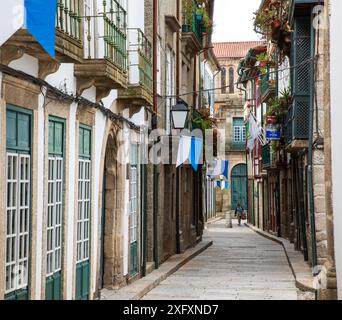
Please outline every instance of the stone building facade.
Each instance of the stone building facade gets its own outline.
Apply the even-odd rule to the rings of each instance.
[[[218,128],[225,131],[225,150],[226,158],[229,162],[229,178],[228,189],[221,190],[216,188],[216,211],[224,214],[231,210],[235,210],[235,205],[240,201],[247,211],[248,205],[246,185],[247,185],[246,177],[240,176],[240,171],[235,178],[234,173],[237,168],[241,167],[243,172],[246,165],[246,137],[244,125],[244,116],[245,92],[237,88],[236,82],[238,78],[238,67],[241,60],[250,48],[259,44],[259,42],[236,42],[214,43],[214,51],[222,69],[215,79],[216,88],[218,88],[215,92],[215,111],[214,115],[218,122]]]
[[[0,125],[1,137],[0,160],[0,243],[0,288],[0,299],[45,299],[49,300],[72,299],[86,300],[100,297],[102,290],[118,289],[142,277],[177,252],[177,213],[180,218],[180,250],[185,250],[201,240],[203,224],[202,206],[194,208],[193,203],[200,203],[201,188],[195,189],[196,179],[200,179],[200,171],[195,174],[189,166],[181,167],[180,188],[176,188],[175,165],[158,165],[157,169],[145,160],[154,143],[148,142],[148,133],[152,128],[153,90],[152,1],[116,0],[105,1],[81,0],[76,7],[73,2],[57,0],[55,59],[51,58],[26,29],[19,29],[0,49]],[[176,76],[182,73],[176,69],[176,56],[188,63],[189,72],[183,80],[185,93],[199,87],[196,58],[204,45],[211,40],[208,36],[190,53],[177,54],[177,50],[187,38],[194,38],[191,32],[182,39],[181,26],[182,17],[181,4],[164,0],[159,2],[158,22],[159,48],[157,55],[158,63],[158,129],[170,130],[167,96],[175,96],[178,90]],[[176,192],[181,195],[177,211]],[[213,5],[209,0],[208,8],[213,14]]]

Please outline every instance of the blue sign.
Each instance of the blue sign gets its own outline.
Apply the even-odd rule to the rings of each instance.
[[[276,129],[273,125],[268,125],[266,129],[266,139],[271,140],[280,140],[281,138],[281,134],[280,130]]]

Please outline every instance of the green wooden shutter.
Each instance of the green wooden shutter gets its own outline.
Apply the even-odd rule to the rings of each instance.
[[[62,232],[63,210],[63,204],[62,206],[63,197],[62,193],[64,180],[63,178],[64,164],[64,136],[65,120],[51,116],[49,118],[49,138],[48,142],[49,162],[48,181],[49,179],[49,194],[48,215],[51,214],[52,218],[48,221],[47,232],[48,243],[52,243],[53,248],[47,252],[47,272],[45,292],[45,300],[62,300],[62,272],[61,268],[62,264],[63,230]],[[60,239],[58,245],[55,240],[56,238]],[[57,199],[57,194],[59,195],[60,199]],[[58,172],[62,169],[62,173]]]
[[[296,17],[294,25],[293,42],[293,63],[295,67],[293,71],[293,92],[294,98],[291,121],[292,127],[291,133],[292,135],[292,140],[299,139],[308,139],[309,133],[309,114],[310,106],[311,84],[311,68],[312,64],[310,60],[312,56],[311,47],[311,17]]]
[[[85,187],[85,178],[90,184],[91,176],[87,178],[86,173],[85,166],[91,166],[91,143],[92,137],[91,132],[91,128],[82,124],[79,128],[79,168],[83,168],[83,172],[79,172],[79,180],[81,177],[82,181],[79,181],[79,186],[81,183],[84,189]],[[90,261],[89,256],[84,257],[82,252],[78,258],[79,260],[76,266],[76,300],[85,300],[89,299],[90,291]],[[77,221],[82,222],[84,218],[85,212],[84,213],[85,207],[80,204],[81,199],[79,197],[79,208],[82,212],[82,218]],[[90,221],[89,223],[89,240],[88,244],[90,253],[90,232],[91,232]],[[89,214],[89,221],[90,219],[91,211]],[[91,170],[89,170],[89,174],[91,174]],[[77,237],[78,239],[79,235],[78,233]],[[91,206],[91,203],[88,204]]]
[[[6,139],[7,149],[10,149],[14,151],[30,152],[31,142],[31,115],[29,111],[22,110],[18,108],[14,107],[9,107],[6,114]]]
[[[7,104],[6,117],[6,141],[8,169],[7,185],[11,187],[11,195],[7,190],[6,203],[7,219],[12,216],[12,223],[6,233],[6,266],[5,277],[7,278],[5,300],[25,300],[29,299],[30,272],[29,268],[30,264],[30,226],[31,204],[30,200],[31,194],[31,129],[32,111],[13,106]],[[16,267],[27,266],[23,272],[26,274],[24,283],[19,283],[11,268]],[[18,251],[21,247],[21,251],[20,262],[16,256],[8,255],[8,250]],[[27,210],[28,218],[23,213],[23,209]],[[26,193],[26,197],[21,196]]]

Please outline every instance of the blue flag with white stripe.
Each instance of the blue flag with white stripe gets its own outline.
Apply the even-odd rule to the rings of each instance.
[[[193,137],[192,136],[191,142],[190,159],[190,163],[194,170],[197,171],[198,169],[198,165],[200,164],[202,152],[203,144],[203,140],[199,138]]]

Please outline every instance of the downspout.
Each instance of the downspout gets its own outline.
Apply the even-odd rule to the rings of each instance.
[[[157,80],[158,76],[157,71],[157,65],[158,35],[158,0],[153,0],[153,81],[153,104],[152,127],[153,131],[158,128],[157,121],[158,104],[157,87]],[[157,165],[153,163],[153,236],[153,242],[154,254],[155,268],[158,269],[159,267],[158,244],[158,196],[157,173]]]
[[[313,176],[313,141],[314,119],[314,112],[315,90],[315,83],[314,78],[316,63],[316,56],[310,64],[310,81],[311,89],[310,100],[309,123],[309,137],[308,160],[308,186],[309,190],[310,212],[311,241],[312,251],[312,269],[314,274],[317,273],[316,267],[317,265],[317,254],[316,233],[314,205],[314,199]],[[314,53],[315,51],[315,32],[313,27],[311,27],[311,52]]]
[[[180,174],[178,166],[176,169],[176,253],[179,254],[181,253],[180,236],[180,219],[179,200],[179,196],[180,188],[179,184],[180,178],[179,176]],[[176,96],[179,97],[180,93],[180,32],[178,29],[176,36]],[[179,23],[180,21],[180,0],[177,0],[176,7],[177,12],[176,13],[177,19]]]

